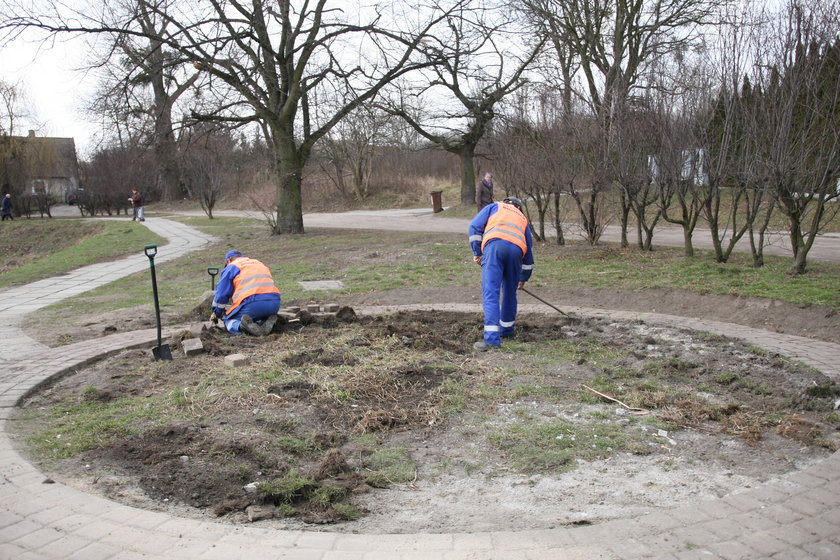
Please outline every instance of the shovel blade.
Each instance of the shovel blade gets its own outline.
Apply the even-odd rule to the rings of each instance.
[[[165,344],[152,349],[153,356],[156,362],[157,361],[163,360],[168,361],[172,361],[172,356],[170,347]]]

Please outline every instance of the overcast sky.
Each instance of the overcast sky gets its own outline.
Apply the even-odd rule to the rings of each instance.
[[[86,46],[81,38],[69,39],[43,44],[38,40],[39,35],[29,34],[0,49],[0,79],[7,83],[20,85],[26,99],[25,107],[33,114],[36,122],[24,122],[15,130],[18,135],[26,135],[28,130],[35,129],[38,136],[69,137],[75,138],[79,158],[84,158],[92,147],[93,136],[97,131],[96,123],[88,122],[83,110],[84,98],[94,87],[94,75],[75,69],[85,68],[84,54]]]

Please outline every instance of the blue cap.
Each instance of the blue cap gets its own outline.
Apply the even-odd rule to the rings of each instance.
[[[237,250],[232,250],[228,251],[225,257],[225,261],[229,260],[229,259],[237,257],[243,257],[242,253]]]

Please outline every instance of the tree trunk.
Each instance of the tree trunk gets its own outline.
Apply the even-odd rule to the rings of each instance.
[[[276,170],[277,196],[276,221],[273,233],[277,235],[284,234],[304,234],[302,215],[302,198],[301,194],[302,178],[302,172],[305,161],[298,153],[293,138],[279,138],[275,134],[274,139],[274,151]]]
[[[457,153],[460,159],[461,171],[461,204],[465,206],[476,205],[476,181],[474,165],[474,158],[475,146],[467,145],[461,148]]]
[[[806,262],[807,252],[801,245],[796,252],[794,258],[794,264],[791,270],[791,272],[798,275],[803,275],[806,271]]]
[[[620,218],[621,236],[621,247],[625,248],[629,247],[628,235],[629,219],[629,215],[631,208],[630,195],[624,187],[620,188],[621,212]]]
[[[719,223],[717,216],[711,214],[708,218],[709,227],[715,254],[715,261],[718,263],[725,263],[727,259],[724,257],[724,253],[722,245],[722,240],[720,236]]]
[[[557,245],[565,245],[565,240],[562,226],[561,213],[561,198],[558,190],[554,195],[555,224],[556,240]]]
[[[163,122],[157,123],[155,127],[154,156],[157,167],[156,186],[162,200],[171,201],[180,195],[180,171],[177,159],[178,148],[175,141],[170,119],[162,118]]]
[[[690,258],[694,258],[693,239],[693,231],[686,225],[683,226],[684,240],[684,256]]]
[[[756,233],[752,227],[749,228],[749,239],[754,268],[761,268],[764,264],[763,256],[764,236],[764,229],[762,229],[758,232],[756,241]]]

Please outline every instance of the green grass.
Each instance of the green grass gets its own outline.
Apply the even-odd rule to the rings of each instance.
[[[104,402],[93,402],[69,403],[49,410],[49,415],[42,420],[47,424],[28,441],[38,456],[47,460],[57,460],[74,456],[86,450],[104,446],[117,438],[138,433],[141,425],[158,425],[170,417],[158,398],[127,398]]]
[[[4,255],[4,267],[0,276],[0,287],[26,283],[62,274],[93,263],[111,260],[135,253],[142,256],[144,246],[148,244],[164,245],[167,241],[136,222],[103,220],[93,223],[77,220],[48,220],[28,221],[19,220],[3,225],[0,247],[0,254]],[[19,263],[19,266],[9,266],[9,261]]]
[[[350,231],[311,231],[304,235],[273,236],[261,221],[242,218],[177,217],[179,221],[195,226],[221,239],[217,245],[156,266],[161,307],[164,312],[182,313],[193,308],[200,295],[211,287],[207,266],[221,266],[225,251],[234,247],[266,263],[272,270],[285,305],[327,298],[340,298],[388,290],[480,285],[480,269],[474,265],[464,236],[453,234],[423,234],[406,232]],[[686,259],[680,249],[659,248],[654,253],[608,246],[591,247],[580,245],[561,247],[551,243],[538,243],[535,248],[536,266],[531,284],[536,291],[543,287],[591,287],[609,290],[642,290],[650,288],[667,288],[696,293],[764,297],[804,305],[821,305],[840,310],[840,268],[839,264],[811,261],[807,275],[789,275],[792,259],[768,256],[765,268],[753,268],[747,255],[735,255],[729,264],[715,263],[710,252],[699,251],[694,259]],[[151,308],[151,288],[148,270],[61,302],[37,313],[44,324],[90,313],[91,308],[103,312],[143,305]],[[161,240],[149,238],[149,232],[137,223],[105,222],[109,235],[98,236],[95,245],[112,251],[118,246],[128,253],[147,243]],[[74,248],[41,259],[43,274],[48,275],[110,257]],[[303,290],[298,281],[339,279],[347,286],[342,291],[314,292]],[[83,262],[68,263],[69,255],[84,255]],[[2,283],[11,282],[12,275],[3,274]]]
[[[411,458],[407,449],[403,447],[391,447],[389,448],[378,448],[365,459],[364,465],[367,470],[367,483],[374,487],[386,487],[392,484],[411,481],[415,477],[416,464]]]
[[[282,503],[289,504],[293,503],[299,500],[307,491],[315,486],[314,480],[301,474],[298,470],[290,469],[283,477],[258,484],[258,489],[268,494],[273,498]]]
[[[628,432],[621,427],[605,423],[594,422],[586,423],[572,423],[560,420],[550,422],[528,421],[512,424],[490,434],[490,441],[504,451],[512,460],[512,464],[517,471],[528,474],[547,471],[560,472],[572,469],[576,460],[590,460],[607,457],[617,451],[632,450],[639,446],[641,438]]]
[[[640,290],[651,288],[669,288],[704,294],[764,297],[794,303],[822,305],[840,309],[840,265],[810,260],[807,275],[791,275],[792,259],[784,257],[766,256],[764,268],[753,268],[749,255],[735,254],[728,264],[715,263],[710,251],[696,251],[695,258],[687,259],[679,248],[658,248],[653,252],[644,252],[633,249],[621,249],[611,246],[569,250],[550,244],[538,244],[533,282],[534,287],[549,285],[583,286],[607,289]]]

